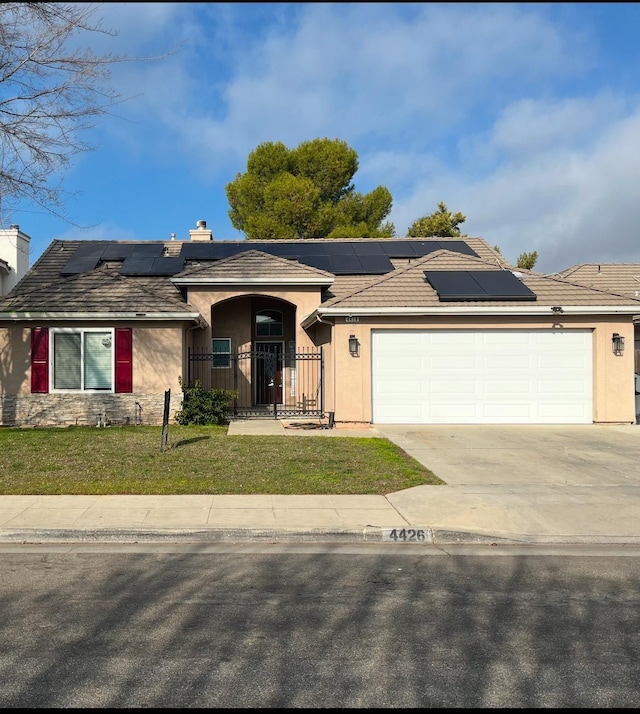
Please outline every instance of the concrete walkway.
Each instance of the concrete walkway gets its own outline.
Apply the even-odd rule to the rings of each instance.
[[[312,422],[291,427],[276,420],[232,421],[228,434],[389,438],[447,482],[446,486],[419,486],[383,496],[212,495],[134,496],[0,496],[0,542],[112,542],[171,541],[358,542],[367,541],[436,544],[466,543],[603,544],[640,544],[640,426],[521,427],[432,427],[396,426],[324,429],[312,428]]]

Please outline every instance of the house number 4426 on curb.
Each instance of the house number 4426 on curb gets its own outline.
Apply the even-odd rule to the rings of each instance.
[[[421,529],[406,528],[396,529],[395,528],[383,532],[383,540],[386,540],[398,542],[421,542],[426,540],[426,534],[425,530]]]

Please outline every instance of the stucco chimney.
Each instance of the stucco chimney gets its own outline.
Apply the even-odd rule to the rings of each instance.
[[[18,225],[13,224],[7,229],[0,229],[0,295],[5,295],[10,292],[29,269],[30,251],[30,237],[21,231]]]
[[[213,240],[213,235],[211,229],[207,229],[205,220],[199,220],[196,224],[196,228],[189,231],[190,236],[190,240],[195,241],[200,241]]]

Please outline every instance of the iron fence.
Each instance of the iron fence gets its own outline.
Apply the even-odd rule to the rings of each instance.
[[[233,417],[263,417],[276,418],[304,416],[312,418],[321,418],[325,416],[323,386],[324,366],[322,348],[308,348],[286,353],[277,343],[263,347],[258,346],[251,350],[228,354],[198,352],[188,349],[188,384],[192,386],[197,380],[205,389],[218,389],[233,390],[237,394],[233,406]]]

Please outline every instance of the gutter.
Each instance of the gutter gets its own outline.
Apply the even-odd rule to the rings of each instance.
[[[639,305],[605,306],[559,306],[562,310],[554,310],[552,305],[530,307],[525,306],[481,307],[446,307],[442,306],[432,307],[388,308],[318,308],[301,322],[303,327],[322,317],[381,316],[410,316],[459,315],[463,316],[478,315],[568,315],[599,315],[606,314],[637,315],[639,311]]]
[[[268,287],[275,286],[291,286],[295,285],[304,286],[308,285],[317,286],[329,286],[334,283],[333,279],[321,278],[277,278],[274,280],[266,278],[191,278],[186,277],[184,278],[174,278],[170,281],[177,285],[185,285],[189,286],[196,285],[263,285]]]
[[[123,320],[144,322],[153,321],[191,321],[196,322],[198,326],[205,327],[209,325],[200,313],[168,312],[117,312],[105,313],[83,312],[43,312],[8,312],[0,313],[0,321],[63,321],[90,321],[110,322]]]

